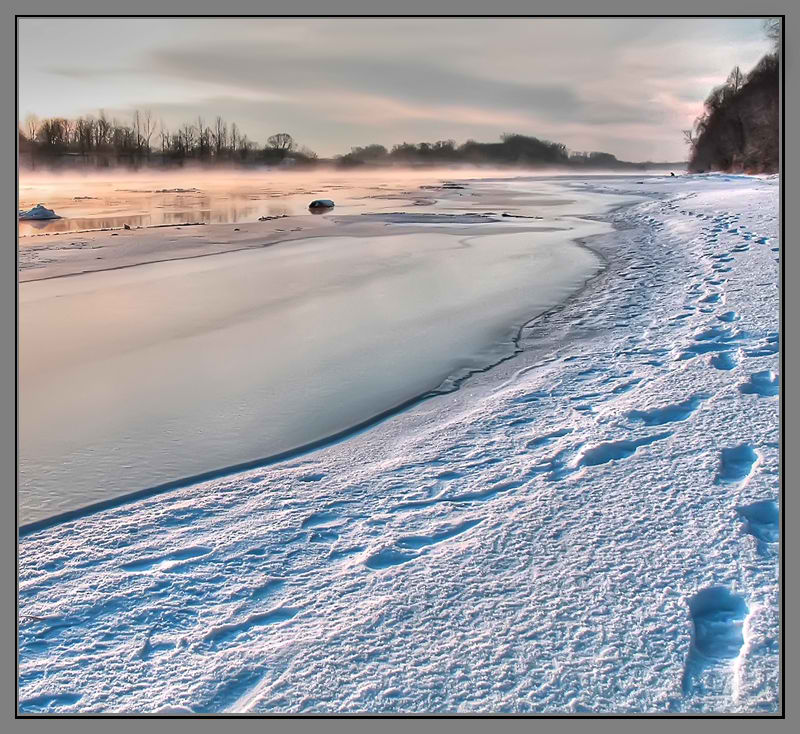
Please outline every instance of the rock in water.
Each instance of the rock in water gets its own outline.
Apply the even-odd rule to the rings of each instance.
[[[335,206],[333,201],[329,199],[318,199],[320,200],[315,200],[310,203],[309,209],[330,209]]]
[[[47,208],[41,203],[27,211],[21,210],[18,211],[18,218],[21,220],[34,220],[55,219],[62,218],[52,210]]]

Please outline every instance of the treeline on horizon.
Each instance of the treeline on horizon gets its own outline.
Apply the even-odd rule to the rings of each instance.
[[[677,164],[647,162],[637,163],[619,160],[612,154],[604,152],[570,152],[565,145],[517,133],[507,133],[502,135],[499,142],[482,143],[471,139],[458,146],[453,140],[442,140],[432,143],[424,142],[416,144],[406,142],[396,145],[390,150],[378,144],[352,148],[350,152],[335,159],[338,165],[346,167],[389,164],[446,166],[451,165],[487,165],[517,167],[615,168],[645,169],[652,166]]]
[[[265,145],[261,146],[254,142],[234,122],[230,126],[220,115],[210,124],[206,124],[201,116],[193,123],[185,122],[173,131],[153,119],[152,112],[135,110],[129,124],[108,118],[102,110],[97,117],[89,116],[73,119],[57,117],[41,119],[29,115],[19,132],[20,166],[60,166],[74,164],[99,168],[114,166],[181,165],[186,162],[241,164],[251,163],[277,164],[288,160],[310,164],[318,159],[316,153],[298,144],[288,133],[277,133],[269,137]]]
[[[649,166],[682,164],[636,163],[621,161],[611,154],[602,152],[570,152],[565,145],[515,133],[504,134],[498,143],[483,143],[469,140],[459,146],[452,140],[397,144],[390,149],[378,144],[351,148],[349,153],[325,159],[300,144],[288,133],[278,133],[269,137],[263,146],[254,142],[234,123],[229,125],[220,115],[209,125],[201,118],[172,130],[155,121],[149,111],[134,111],[130,125],[109,118],[101,111],[98,117],[89,116],[76,119],[28,117],[19,131],[20,167],[51,168],[69,166],[100,168],[120,166],[133,167],[179,167],[188,163],[215,165],[309,167],[323,164],[347,168],[394,165],[411,166],[485,165],[516,167],[623,168],[642,170]]]
[[[738,67],[734,67],[725,83],[713,89],[704,104],[704,113],[696,120],[692,129],[683,132],[690,147],[688,170],[692,172],[720,171],[746,173],[776,173],[779,169],[779,120],[780,21],[776,19],[765,23],[766,34],[774,43],[773,51],[763,56],[751,71],[745,76]]]

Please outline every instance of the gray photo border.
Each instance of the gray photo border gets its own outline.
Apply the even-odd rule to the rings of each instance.
[[[796,341],[786,336],[787,315],[797,313],[798,292],[785,292],[786,269],[800,271],[792,255],[786,259],[786,244],[796,250],[790,234],[797,229],[797,216],[786,197],[787,168],[798,163],[796,140],[786,140],[785,129],[797,115],[796,61],[791,44],[783,53],[785,96],[782,175],[782,330],[781,338],[782,500],[781,515],[783,606],[784,633],[783,658],[783,686],[784,718],[718,717],[571,716],[562,718],[493,716],[489,718],[469,716],[445,719],[404,716],[395,718],[305,717],[213,718],[190,717],[175,719],[145,717],[95,718],[72,717],[16,718],[16,593],[4,593],[0,663],[1,720],[6,732],[72,732],[143,731],[216,732],[230,727],[239,731],[338,732],[406,731],[483,732],[490,728],[506,731],[604,732],[678,731],[741,732],[798,730],[800,721],[792,695],[797,683],[797,634],[792,611],[797,609],[797,573],[791,560],[798,557],[798,540],[783,531],[794,524],[786,519],[787,498],[789,511],[796,514],[798,463],[786,452],[785,435],[796,435],[798,413],[793,381],[786,379],[786,356],[795,357]],[[11,201],[16,208],[16,106],[9,103],[16,95],[16,15],[309,15],[313,16],[410,15],[558,16],[643,15],[696,16],[784,16],[784,38],[794,38],[799,14],[789,17],[789,2],[758,3],[753,0],[675,0],[658,4],[621,0],[563,0],[533,3],[522,0],[495,0],[489,4],[478,0],[406,0],[401,4],[363,0],[285,0],[278,2],[231,0],[223,4],[209,0],[142,0],[127,6],[92,0],[3,0],[0,47],[4,59],[0,67],[3,88],[4,144],[0,151],[4,175],[0,179],[2,187],[4,243],[0,248],[0,326],[2,333],[0,356],[0,416],[0,490],[2,533],[2,589],[16,590],[16,296],[16,210],[11,213]]]

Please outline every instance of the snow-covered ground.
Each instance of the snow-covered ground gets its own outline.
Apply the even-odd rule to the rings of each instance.
[[[22,537],[19,552],[19,696],[21,712],[222,712],[779,712],[779,266],[778,179],[719,176],[567,181],[573,191],[647,195],[649,200],[607,215],[618,229],[586,243],[607,258],[608,268],[571,301],[532,322],[524,331],[521,353],[460,387],[335,445],[293,460],[198,484],[60,524]]]

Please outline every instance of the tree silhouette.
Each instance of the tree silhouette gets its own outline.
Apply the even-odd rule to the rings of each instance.
[[[779,53],[780,51],[782,31],[782,25],[781,18],[769,18],[764,21],[764,32],[767,37],[773,44],[773,49],[774,53]]]
[[[689,171],[725,170],[754,173],[778,171],[779,140],[779,86],[778,81],[779,61],[777,53],[766,54],[745,77],[737,66],[732,70],[725,84],[713,89],[705,101],[705,113],[695,121],[694,131],[684,131],[684,137],[691,146]]]
[[[734,93],[738,93],[745,81],[745,78],[737,64],[733,69],[728,77],[726,84],[729,89]]]
[[[291,135],[287,133],[278,133],[271,136],[266,140],[269,147],[277,151],[280,151],[285,153],[294,149],[295,143]]]

